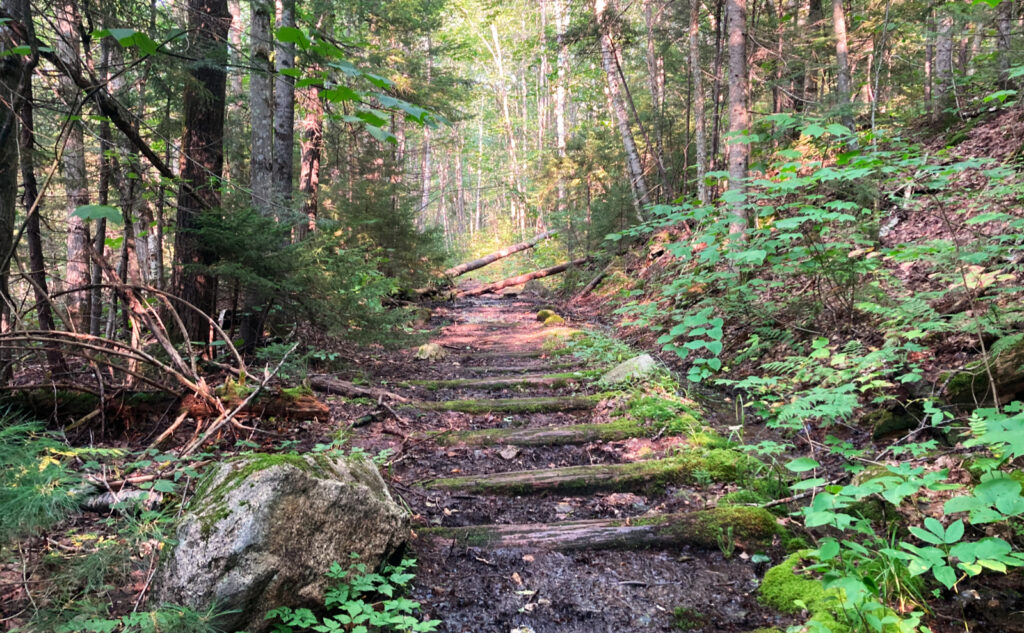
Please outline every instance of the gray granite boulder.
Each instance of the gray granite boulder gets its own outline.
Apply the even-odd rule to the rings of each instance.
[[[321,603],[327,584],[325,574],[335,560],[347,566],[353,552],[371,569],[403,545],[409,533],[407,512],[393,500],[374,464],[362,458],[330,458],[325,455],[283,455],[257,454],[220,463],[204,478],[177,527],[177,544],[161,562],[154,585],[156,601],[204,609],[215,603],[220,610],[233,611],[216,622],[223,630],[259,633],[269,628],[264,614],[279,606],[311,606]]]
[[[641,378],[645,378],[659,371],[659,366],[658,361],[648,354],[643,354],[621,363],[604,374],[599,380],[599,384],[610,385]]]

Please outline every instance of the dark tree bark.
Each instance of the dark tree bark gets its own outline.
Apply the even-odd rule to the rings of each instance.
[[[9,279],[10,261],[5,258],[14,247],[13,240],[19,172],[18,151],[18,114],[15,103],[18,88],[21,83],[22,66],[17,57],[8,54],[0,59],[0,253],[5,259],[5,264],[0,269],[0,334],[11,331],[11,309],[13,305],[9,289]],[[0,355],[0,382],[6,383],[11,374],[11,350],[1,350]],[[5,53],[18,43],[9,28],[1,27],[0,47]]]
[[[318,191],[320,166],[323,143],[323,106],[319,97],[319,89],[315,86],[310,86],[299,92],[299,102],[305,113],[301,126],[302,133],[299,184],[299,190],[303,197],[302,216],[296,225],[294,234],[296,242],[305,239],[308,233],[315,230],[318,213]]]
[[[19,146],[23,192],[22,203],[26,213],[25,237],[29,253],[29,268],[27,272],[37,306],[36,310],[39,328],[43,332],[53,331],[55,327],[47,283],[39,215],[39,194],[35,171],[34,101],[32,77],[39,57],[33,53],[21,68],[20,85],[16,95],[16,106],[20,120]],[[30,18],[29,0],[6,0],[4,7],[6,12],[23,25],[26,43],[35,42],[34,25]],[[45,353],[51,374],[55,376],[67,373],[68,369],[62,354],[57,346],[48,346]]]
[[[223,141],[226,85],[226,42],[230,21],[226,0],[189,0],[189,31],[193,37],[190,55],[198,60],[192,64],[184,96],[184,130],[182,145],[181,187],[178,194],[177,229],[175,236],[175,264],[173,286],[175,294],[210,314],[214,311],[216,280],[207,268],[216,261],[216,254],[202,244],[196,231],[201,215],[216,210],[220,203],[219,182],[223,168]],[[194,340],[208,340],[209,324],[206,319],[189,311],[183,311],[187,336]]]

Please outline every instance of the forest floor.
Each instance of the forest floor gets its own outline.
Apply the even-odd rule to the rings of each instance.
[[[413,597],[423,603],[425,614],[444,621],[441,630],[450,632],[507,633],[512,630],[545,633],[693,630],[742,631],[790,623],[757,603],[756,590],[768,560],[745,549],[741,534],[724,531],[708,535],[708,526],[695,526],[691,535],[656,539],[643,527],[668,516],[691,517],[711,508],[731,484],[707,480],[690,485],[652,475],[607,481],[595,469],[685,454],[688,440],[655,427],[628,439],[597,439],[581,425],[609,423],[618,407],[614,399],[579,400],[598,393],[593,377],[581,372],[589,369],[570,356],[552,355],[551,340],[571,334],[570,327],[546,327],[535,319],[541,305],[519,297],[460,300],[436,309],[431,324],[442,326],[433,341],[448,352],[444,360],[416,362],[411,356],[378,365],[373,380],[403,388],[402,394],[436,404],[439,410],[399,409],[402,433],[388,422],[356,428],[350,441],[371,453],[390,448],[396,453],[384,475],[413,510],[416,537],[410,546],[420,565]],[[547,398],[551,403],[527,412],[498,412],[527,398]],[[500,437],[463,431],[541,429],[541,436],[527,432]],[[495,400],[473,412],[457,411],[465,400]],[[410,384],[441,379],[460,383]]]

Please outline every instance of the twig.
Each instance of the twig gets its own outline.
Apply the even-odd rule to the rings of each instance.
[[[256,397],[279,371],[293,351],[299,346],[296,342],[282,357],[275,368],[271,372],[268,368],[264,370],[264,378],[259,384],[242,402],[229,412],[222,413],[210,426],[205,433],[185,446],[179,456],[183,457],[194,451],[205,443],[216,432],[226,425]]]

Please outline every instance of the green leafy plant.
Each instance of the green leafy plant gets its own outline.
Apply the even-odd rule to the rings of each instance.
[[[438,620],[420,620],[415,615],[421,605],[401,595],[415,576],[410,570],[415,566],[415,560],[405,559],[397,565],[385,565],[380,572],[368,571],[364,563],[352,562],[347,570],[335,561],[327,574],[328,578],[339,582],[326,591],[324,604],[328,611],[327,615],[319,616],[307,608],[280,607],[268,613],[266,619],[275,620],[274,633],[289,633],[302,630],[311,630],[321,633],[347,632],[354,633],[374,633],[387,631],[404,632],[433,632],[442,623]]]

